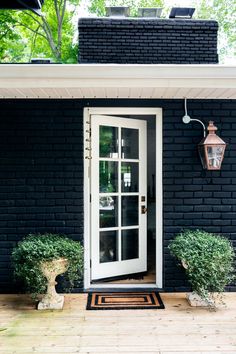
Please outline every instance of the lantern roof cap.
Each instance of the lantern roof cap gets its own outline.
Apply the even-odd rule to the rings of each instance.
[[[214,124],[214,122],[213,121],[209,121],[207,129],[210,135],[211,134],[215,134],[215,133],[218,129]]]
[[[208,135],[201,140],[200,145],[226,145],[226,144],[217,134],[216,136],[216,132],[218,128],[215,126],[213,121],[209,121],[209,124],[207,128],[208,132]]]

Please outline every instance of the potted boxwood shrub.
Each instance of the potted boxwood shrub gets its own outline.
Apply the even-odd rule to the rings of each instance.
[[[15,276],[23,280],[27,291],[30,292],[34,299],[39,299],[39,295],[44,294],[44,295],[38,305],[38,309],[63,309],[64,297],[56,292],[55,287],[56,283],[55,279],[59,274],[63,274],[63,278],[62,285],[66,291],[71,290],[75,282],[81,278],[83,266],[83,248],[79,242],[70,239],[62,235],[47,233],[45,234],[31,234],[25,237],[17,246],[13,251],[12,256]]]
[[[216,307],[219,300],[222,300],[222,294],[226,285],[230,283],[235,277],[235,270],[234,265],[235,257],[234,250],[229,240],[221,235],[217,235],[200,230],[185,230],[176,236],[176,238],[170,243],[169,247],[171,254],[179,260],[186,271],[187,277],[192,287],[193,292],[189,295],[186,296],[192,306],[201,306]]]

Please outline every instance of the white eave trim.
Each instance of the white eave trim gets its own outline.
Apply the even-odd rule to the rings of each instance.
[[[199,89],[209,89],[207,94],[211,93],[210,98],[214,98],[213,90],[216,91],[215,98],[230,98],[236,98],[236,66],[222,65],[164,65],[160,64],[146,65],[135,65],[127,64],[123,65],[107,64],[64,64],[60,65],[52,64],[0,64],[0,97],[4,97],[2,93],[4,89],[8,90],[9,95],[18,97],[16,90],[27,89],[58,89],[62,90],[73,89],[92,89],[101,88],[105,90],[110,88],[119,89],[130,89],[134,88],[147,89],[161,89],[165,91],[165,98],[173,98],[173,92],[181,91],[186,93],[186,89]],[[192,94],[192,98],[196,98],[196,95]],[[229,90],[229,97],[227,95],[227,90]],[[88,98],[93,96],[86,94]],[[141,98],[146,96],[141,94]],[[63,97],[63,90],[61,92]]]

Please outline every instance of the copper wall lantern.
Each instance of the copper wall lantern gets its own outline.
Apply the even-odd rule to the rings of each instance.
[[[208,134],[206,137],[206,129],[204,123],[199,120],[190,118],[187,113],[187,101],[185,98],[185,114],[183,118],[183,122],[187,124],[192,121],[198,122],[202,124],[204,132],[204,137],[198,145],[198,149],[202,165],[204,169],[211,170],[220,170],[224,155],[226,144],[220,137],[216,135],[217,127],[215,126],[213,121],[209,121],[209,124],[207,128]]]
[[[224,156],[225,149],[226,147],[226,143],[218,136],[216,134],[217,127],[215,126],[213,121],[210,121],[207,129],[208,131],[208,135],[202,139],[202,140],[198,145],[198,149],[201,161],[204,169],[211,170],[218,170],[222,167],[221,166]]]

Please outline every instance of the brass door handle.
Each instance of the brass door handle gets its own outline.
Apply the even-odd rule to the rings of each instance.
[[[141,208],[141,214],[143,214],[147,213],[147,210],[146,206],[142,205]]]

